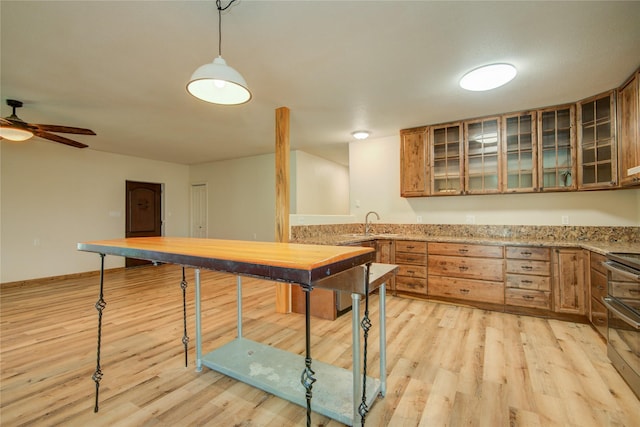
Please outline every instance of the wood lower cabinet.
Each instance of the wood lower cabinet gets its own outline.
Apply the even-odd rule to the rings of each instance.
[[[395,244],[395,264],[398,265],[398,271],[395,278],[395,291],[415,293],[425,295],[427,294],[427,242],[407,241],[398,240]]]
[[[375,241],[376,254],[376,262],[380,263],[391,264],[395,264],[395,241],[388,239],[381,239]],[[395,282],[395,274],[386,284],[387,291],[395,292],[396,287]]]
[[[592,324],[602,337],[606,339],[607,335],[608,315],[606,307],[603,305],[602,300],[607,294],[607,272],[602,263],[606,261],[606,257],[600,254],[594,252],[590,252],[589,268],[590,284],[590,320]]]
[[[553,262],[554,276],[554,310],[558,313],[562,313],[583,315],[587,314],[586,259],[584,250],[575,248],[560,248],[555,250]]]
[[[504,304],[504,251],[502,246],[496,246],[447,243],[428,243],[428,296],[439,297],[496,304]]]
[[[551,252],[550,248],[507,246],[505,252],[506,257],[505,302],[508,305],[547,310],[552,310],[551,283]]]

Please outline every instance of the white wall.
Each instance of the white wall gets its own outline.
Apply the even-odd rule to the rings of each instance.
[[[164,183],[164,234],[170,236],[188,236],[189,191],[188,166],[148,160],[100,152],[89,149],[81,150],[35,139],[23,144],[1,142],[0,251],[0,283],[90,271],[99,269],[99,255],[76,251],[77,242],[125,237],[125,180]],[[124,266],[123,258],[106,256],[106,268]]]
[[[389,137],[351,143],[349,152],[350,164],[350,199],[351,212],[362,223],[367,211],[374,210],[382,216],[380,222],[393,223],[417,223],[419,215],[423,223],[436,224],[464,224],[475,220],[475,224],[498,225],[562,225],[562,216],[568,216],[570,225],[597,226],[640,226],[640,189],[562,193],[486,195],[409,198],[400,198],[400,164],[399,137]]]
[[[208,191],[208,238],[268,241],[275,241],[275,154],[262,155],[190,166],[190,182],[194,184],[201,183],[207,183]]]
[[[329,160],[298,150],[291,153],[291,214],[304,215],[312,214],[319,215],[349,215],[349,168]]]

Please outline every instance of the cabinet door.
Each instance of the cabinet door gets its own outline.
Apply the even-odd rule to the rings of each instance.
[[[501,188],[500,171],[501,158],[500,153],[500,117],[494,117],[473,121],[465,122],[465,192],[469,194],[476,194],[499,193]]]
[[[615,93],[611,91],[604,94],[582,101],[578,105],[578,188],[583,189],[597,189],[610,188],[617,185],[617,163],[615,109]]]
[[[640,73],[636,73],[636,76],[620,89],[618,94],[619,110],[619,130],[618,138],[620,153],[620,185],[636,185],[640,184],[640,171],[633,173],[629,173],[629,169],[640,166]]]
[[[538,110],[538,150],[539,186],[540,191],[576,190],[576,161],[575,138],[575,109],[573,105]]]
[[[554,262],[554,293],[555,311],[561,313],[586,314],[586,275],[584,250],[578,249],[555,249],[556,254]]]
[[[524,112],[503,117],[503,139],[502,144],[503,164],[503,192],[529,192],[536,191],[538,186],[537,180],[536,123],[536,112]]]
[[[431,128],[430,135],[431,179],[431,195],[446,195],[461,194],[463,190],[463,159],[462,155],[463,133],[463,128],[461,123],[452,123]]]
[[[401,130],[401,197],[415,197],[428,195],[429,183],[427,173],[428,158],[427,157],[427,127],[420,128]]]

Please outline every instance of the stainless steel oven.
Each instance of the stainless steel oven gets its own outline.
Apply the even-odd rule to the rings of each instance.
[[[608,334],[607,353],[614,366],[629,385],[638,397],[640,397],[640,254],[626,253],[609,253],[605,265],[608,271],[608,295],[602,299],[608,310]]]

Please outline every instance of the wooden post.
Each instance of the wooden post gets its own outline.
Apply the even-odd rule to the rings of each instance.
[[[276,242],[289,242],[289,237],[290,187],[290,155],[289,120],[290,112],[287,107],[281,107],[276,109],[275,144],[276,201],[275,224],[275,238]],[[289,313],[291,310],[291,285],[279,283],[276,286],[276,313]]]

